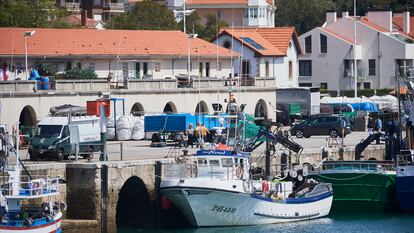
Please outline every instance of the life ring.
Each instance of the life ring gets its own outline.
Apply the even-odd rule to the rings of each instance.
[[[240,164],[238,164],[236,170],[236,175],[238,178],[242,178],[243,174],[243,169]]]
[[[41,193],[40,183],[38,182],[33,182],[32,185],[32,191],[33,195],[40,195]]]

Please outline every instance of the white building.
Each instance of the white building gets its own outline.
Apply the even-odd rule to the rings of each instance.
[[[285,87],[298,87],[298,57],[303,53],[294,27],[278,27],[276,28],[243,28],[225,29],[221,30],[212,43],[232,50],[236,53],[241,54],[240,58],[234,59],[234,75],[245,77],[269,77],[276,78],[276,85],[278,88]]]
[[[336,12],[326,12],[326,21],[322,26],[313,29],[299,37],[300,42],[304,50],[304,54],[299,60],[299,82],[301,86],[319,86],[323,89],[336,90],[349,90],[354,89],[354,51],[357,59],[357,81],[359,89],[395,88],[395,76],[402,76],[401,66],[407,66],[412,69],[414,56],[414,17],[410,17],[409,12],[395,13],[388,11],[369,11],[365,17],[357,17],[349,16],[347,11],[342,13],[342,17],[338,18]],[[356,32],[356,49],[354,50],[354,32]],[[353,29],[356,21],[356,31]]]
[[[28,68],[41,63],[46,65],[55,72],[60,72],[77,67],[81,69],[89,69],[95,71],[99,78],[107,78],[111,72],[116,80],[150,78],[157,79],[170,78],[182,74],[187,74],[188,57],[190,56],[190,74],[205,77],[228,77],[231,73],[231,56],[239,57],[239,55],[229,50],[197,38],[189,38],[182,31],[156,31],[134,30],[103,30],[81,29],[52,29],[38,28],[34,29],[16,28],[0,28],[0,45],[0,64],[7,66],[6,70],[11,71],[10,79],[20,78],[25,80],[25,43],[24,32],[36,30],[33,35],[27,37]]]
[[[182,11],[184,2],[186,5],[186,10],[195,10],[201,18],[203,24],[207,24],[207,18],[209,14],[216,16],[221,20],[225,21],[230,25],[237,27],[274,27],[275,15],[276,8],[273,0],[213,0],[215,1],[207,0],[168,0],[167,3],[169,8],[176,11],[174,12]],[[183,14],[176,14],[176,17],[181,21]]]

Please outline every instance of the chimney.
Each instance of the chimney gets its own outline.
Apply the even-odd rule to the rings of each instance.
[[[337,13],[334,11],[327,11],[326,14],[326,25],[328,25],[336,22],[337,18]]]
[[[345,18],[349,16],[349,12],[348,11],[344,11],[343,13],[342,11],[342,18]]]
[[[370,11],[367,13],[367,17],[368,21],[386,29],[387,31],[391,32],[392,30],[392,12],[390,11]]]
[[[410,13],[409,11],[405,11],[401,14],[403,14],[403,18],[402,16],[403,22],[403,32],[407,33],[408,35],[410,32]]]

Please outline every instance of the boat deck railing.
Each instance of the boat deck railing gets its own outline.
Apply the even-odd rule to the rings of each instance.
[[[60,185],[59,183],[60,177],[33,177],[30,179],[27,177],[22,177],[20,184],[18,188],[19,193],[13,192],[17,189],[13,186],[17,183],[10,182],[4,183],[1,188],[3,193],[3,195],[11,197],[14,196],[32,197],[39,196],[58,194],[60,191]]]
[[[366,172],[379,173],[395,171],[395,164],[391,161],[326,161],[314,170],[318,173],[323,172],[344,172],[348,171],[359,172]]]
[[[201,178],[208,178],[213,179],[226,180],[243,179],[247,174],[241,166],[235,165],[225,167],[217,166],[204,165],[188,164],[163,164],[163,178],[168,179],[178,179]]]
[[[410,153],[403,153],[398,155],[397,158],[397,165],[400,166],[414,166],[414,154],[410,152],[412,151],[406,151]]]

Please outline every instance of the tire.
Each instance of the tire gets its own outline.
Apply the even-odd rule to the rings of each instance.
[[[298,129],[298,130],[295,131],[295,136],[298,138],[303,138],[304,136],[304,135],[303,131]]]
[[[338,131],[334,129],[333,129],[329,131],[329,136],[332,138],[337,138],[338,136]]]
[[[62,150],[58,150],[56,154],[56,157],[58,161],[62,161],[64,158],[64,152]]]

